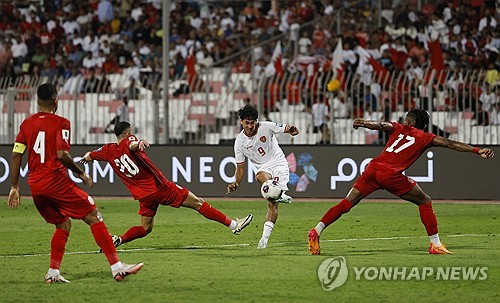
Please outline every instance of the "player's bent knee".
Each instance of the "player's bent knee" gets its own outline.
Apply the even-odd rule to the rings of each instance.
[[[151,233],[153,229],[153,225],[149,225],[145,227],[142,227],[145,229],[146,233],[147,234]]]
[[[103,218],[101,213],[96,209],[95,209],[83,219],[86,223],[90,225],[96,223],[103,222]]]

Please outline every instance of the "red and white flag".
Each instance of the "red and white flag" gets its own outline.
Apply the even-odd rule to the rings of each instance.
[[[284,71],[282,63],[282,50],[281,43],[282,42],[278,41],[274,50],[271,58],[271,62],[266,66],[265,73],[267,77],[271,76],[275,74],[281,77],[284,73]]]
[[[339,38],[337,45],[333,53],[331,67],[334,74],[334,78],[339,79],[341,79],[344,71],[343,58],[343,49],[342,40],[343,39]]]

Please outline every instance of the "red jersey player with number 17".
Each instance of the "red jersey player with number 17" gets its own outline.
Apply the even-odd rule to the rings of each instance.
[[[139,140],[132,132],[131,125],[127,122],[120,122],[115,125],[114,131],[117,138],[117,143],[109,143],[94,151],[86,153],[80,162],[84,163],[94,160],[106,161],[110,164],[114,171],[121,179],[135,199],[139,201],[140,207],[138,214],[141,215],[141,225],[132,227],[120,237],[112,236],[116,247],[122,244],[145,236],[153,230],[153,222],[159,205],[167,205],[177,208],[181,206],[195,209],[206,218],[220,223],[230,228],[234,234],[238,234],[252,221],[253,215],[251,214],[242,219],[233,220],[188,190],[168,180],[163,174],[151,161],[143,149],[150,144],[144,140]]]
[[[452,254],[440,241],[437,226],[437,220],[432,208],[431,198],[421,189],[415,181],[401,174],[417,160],[426,149],[433,146],[449,148],[461,152],[470,152],[475,153],[486,159],[495,156],[490,148],[476,148],[464,143],[450,140],[424,131],[429,123],[429,115],[425,110],[415,109],[407,113],[404,124],[374,121],[366,121],[362,119],[355,119],[352,126],[356,129],[360,127],[387,132],[390,136],[383,152],[371,161],[365,170],[355,183],[345,198],[338,204],[330,208],[324,215],[315,228],[311,229],[308,235],[309,252],[314,255],[320,255],[319,237],[322,231],[328,226],[334,222],[356,205],[364,198],[378,189],[384,189],[403,199],[418,205],[421,220],[425,227],[431,243],[428,252],[432,254]]]
[[[13,150],[11,162],[11,180],[12,184],[8,199],[9,205],[12,209],[16,209],[20,203],[19,181],[21,161],[24,153],[28,151],[28,162],[29,172],[28,181],[35,206],[46,222],[54,224],[56,229],[51,241],[50,267],[45,277],[45,283],[52,283],[56,282],[69,283],[60,273],[59,269],[65,252],[65,247],[71,228],[71,222],[69,218],[80,219],[88,224],[96,242],[104,252],[110,265],[114,279],[119,281],[129,274],[134,274],[143,267],[143,263],[138,263],[134,265],[127,265],[120,262],[111,238],[101,215],[97,209],[91,196],[81,189],[67,176],[66,168],[70,169],[86,184],[91,185],[91,179],[75,163],[69,153],[70,147],[70,121],[55,114],[58,105],[57,90],[52,84],[46,83],[37,88],[39,112],[25,119],[21,125]]]

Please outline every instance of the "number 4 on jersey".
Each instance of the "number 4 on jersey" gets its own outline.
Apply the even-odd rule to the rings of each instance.
[[[40,131],[37,136],[33,149],[35,153],[40,155],[40,162],[43,163],[45,162],[45,133],[44,131]]]

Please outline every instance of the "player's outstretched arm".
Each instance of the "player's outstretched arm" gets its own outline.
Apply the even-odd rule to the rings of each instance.
[[[433,145],[439,147],[444,147],[452,149],[461,152],[470,152],[479,154],[484,159],[490,158],[494,156],[494,152],[488,148],[477,148],[465,143],[448,139],[441,136],[436,136],[433,141]]]
[[[91,152],[86,152],[88,153],[85,153],[83,157],[79,160],[79,163],[84,164],[85,164],[92,161],[91,155],[90,157]]]
[[[360,127],[368,128],[369,129],[387,132],[393,131],[393,127],[392,123],[387,122],[383,121],[371,121],[365,120],[361,118],[355,118],[353,122],[353,127],[354,129],[358,129]]]
[[[284,132],[287,133],[288,133],[293,136],[295,136],[299,134],[299,130],[296,126],[292,125],[287,125]]]
[[[15,152],[12,153],[10,166],[11,176],[11,188],[9,193],[8,202],[10,209],[16,209],[20,203],[20,192],[18,182],[20,174],[20,170],[21,162],[23,154]]]
[[[88,185],[90,188],[92,185],[92,179],[79,167],[76,164],[71,156],[68,151],[62,150],[58,150],[57,152],[57,156],[59,160],[63,163],[63,165],[78,175],[78,177],[82,180],[84,184]]]

